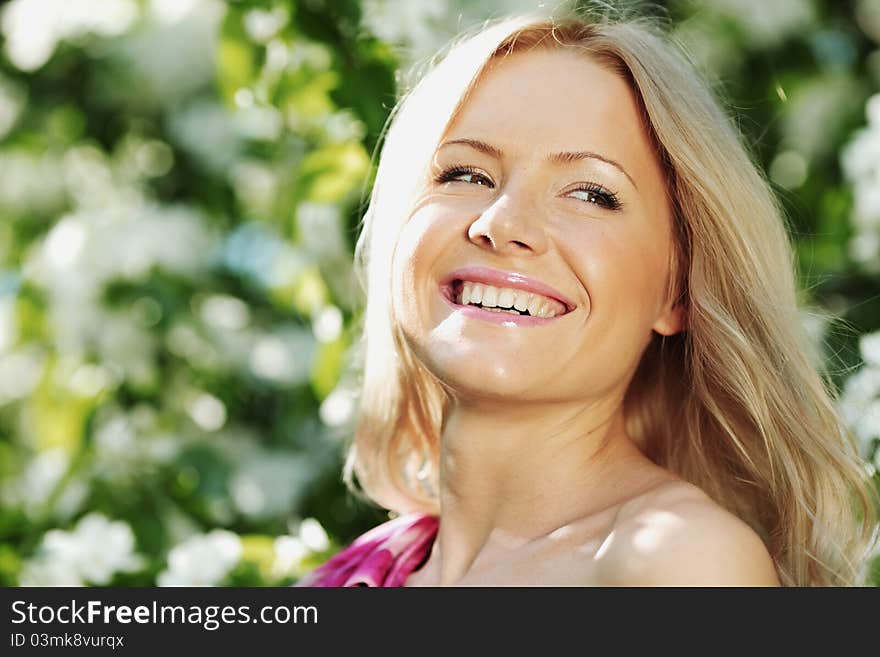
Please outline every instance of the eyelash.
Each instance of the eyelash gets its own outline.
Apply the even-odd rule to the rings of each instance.
[[[491,181],[477,169],[473,167],[464,165],[454,165],[440,172],[435,178],[435,183],[441,184],[454,181],[459,176],[467,174],[477,175],[488,183],[489,188],[494,186]]]
[[[602,199],[597,205],[609,210],[618,211],[623,207],[617,194],[595,183],[586,183],[570,191],[571,192],[581,191]],[[490,179],[474,167],[463,165],[454,165],[445,169],[435,176],[434,183],[439,184],[450,182],[455,182],[457,177],[468,174],[475,175],[483,179],[491,189],[494,185]]]

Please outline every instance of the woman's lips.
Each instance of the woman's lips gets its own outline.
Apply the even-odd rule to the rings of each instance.
[[[455,300],[453,289],[453,282],[457,279],[454,279],[447,284],[440,284],[440,294],[443,299],[453,310],[466,316],[501,325],[528,327],[540,326],[555,321],[568,314],[567,312],[551,317],[540,317],[503,312],[489,311],[476,306],[458,304]]]
[[[441,282],[441,286],[447,286],[451,287],[454,282],[460,280],[486,284],[501,288],[511,288],[530,292],[554,299],[564,305],[566,310],[565,314],[573,310],[577,305],[558,291],[545,283],[516,272],[510,272],[479,266],[470,266],[457,269],[445,276]]]

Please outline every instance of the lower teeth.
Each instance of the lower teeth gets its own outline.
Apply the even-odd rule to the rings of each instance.
[[[500,312],[518,315],[519,317],[520,313],[517,311],[512,309],[508,309],[493,307],[482,307],[482,309],[487,311],[494,312]]]

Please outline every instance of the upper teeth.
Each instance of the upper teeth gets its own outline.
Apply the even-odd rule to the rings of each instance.
[[[500,288],[482,283],[463,281],[456,302],[462,305],[479,304],[486,308],[494,308],[515,309],[519,311],[528,311],[531,316],[544,317],[553,317],[564,312],[565,308],[562,304],[554,299],[522,290],[510,288]]]

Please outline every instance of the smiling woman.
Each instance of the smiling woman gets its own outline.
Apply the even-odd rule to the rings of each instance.
[[[858,583],[876,519],[870,484],[820,375],[799,318],[791,249],[778,205],[725,114],[693,69],[659,30],[643,21],[523,17],[497,22],[456,43],[397,106],[389,126],[357,253],[367,293],[359,424],[346,466],[346,482],[400,516],[374,529],[301,581],[300,585],[826,585]]]

